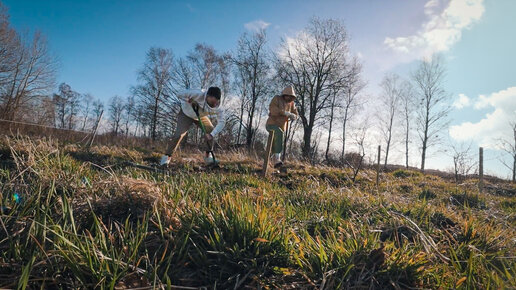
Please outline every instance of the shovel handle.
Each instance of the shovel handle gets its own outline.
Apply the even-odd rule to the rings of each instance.
[[[207,132],[204,125],[201,120],[199,112],[199,108],[198,104],[192,104],[192,107],[198,119],[199,124],[204,134],[207,134]],[[213,150],[213,141],[211,142],[207,140],[206,139],[207,144],[210,149],[209,154],[210,152],[215,163],[216,161],[216,159]]]

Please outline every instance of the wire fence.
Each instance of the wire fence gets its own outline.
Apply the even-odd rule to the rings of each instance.
[[[20,135],[25,135],[30,137],[56,139],[69,143],[74,143],[80,146],[87,146],[93,135],[93,131],[85,131],[66,128],[60,128],[52,126],[26,122],[15,121],[0,119],[0,134],[13,136]],[[94,145],[119,145],[135,147],[160,152],[165,150],[166,146],[166,140],[161,140],[153,141],[149,138],[145,137],[128,136],[109,132],[108,133],[96,134],[94,141]]]

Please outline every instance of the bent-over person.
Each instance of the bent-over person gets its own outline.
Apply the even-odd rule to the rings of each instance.
[[[210,87],[207,91],[203,90],[187,90],[178,94],[181,104],[181,109],[177,116],[177,122],[176,129],[168,145],[166,155],[163,155],[160,161],[160,165],[169,165],[172,156],[178,149],[182,140],[193,123],[200,127],[201,121],[207,131],[204,137],[211,145],[214,138],[221,132],[225,125],[225,112],[220,103],[221,95],[221,90],[217,87]],[[208,156],[211,148],[206,148],[205,163],[210,164],[214,162],[213,157]],[[217,121],[217,125],[214,127],[210,119],[211,116],[216,116]],[[200,118],[197,118],[195,108],[199,111]]]

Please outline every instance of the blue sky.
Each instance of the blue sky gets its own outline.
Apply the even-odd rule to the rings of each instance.
[[[409,6],[406,1],[357,1],[352,2],[338,1],[54,1],[2,0],[9,9],[12,24],[19,30],[30,30],[39,29],[47,36],[52,50],[60,59],[60,68],[58,81],[65,81],[78,91],[87,91],[101,98],[108,98],[115,94],[127,94],[129,86],[135,82],[136,71],[144,61],[145,52],[152,46],[171,48],[178,57],[184,55],[199,42],[204,42],[213,46],[220,51],[227,51],[235,48],[238,37],[246,30],[245,24],[255,21],[262,21],[270,24],[268,28],[269,39],[272,47],[276,46],[284,36],[292,36],[304,27],[311,16],[329,17],[342,20],[347,26],[352,39],[353,50],[359,51],[374,43],[381,43],[385,35],[398,32],[404,33],[416,28],[415,20],[421,16],[424,1],[411,1]],[[413,16],[399,22],[396,10],[403,14],[414,10]],[[396,25],[388,25],[396,20]]]
[[[255,27],[266,26],[270,45],[273,50],[283,38],[292,37],[304,27],[312,16],[343,20],[351,37],[351,47],[354,53],[359,54],[364,64],[364,78],[368,81],[367,94],[374,95],[379,93],[378,85],[385,72],[393,71],[407,78],[420,58],[435,53],[443,54],[448,69],[445,86],[455,103],[450,130],[451,140],[459,142],[471,142],[488,148],[486,155],[498,156],[496,139],[511,133],[503,126],[506,119],[516,114],[516,62],[516,19],[513,14],[516,9],[516,0],[418,0],[308,1],[154,1],[74,1],[0,0],[8,7],[12,25],[19,31],[39,29],[46,35],[52,51],[58,58],[60,63],[58,82],[67,82],[77,91],[106,100],[115,95],[125,96],[136,82],[136,73],[143,63],[146,51],[152,46],[171,48],[176,56],[183,56],[199,42],[210,44],[220,51],[234,50],[238,38],[242,33]],[[438,167],[442,160],[438,158],[429,161],[430,166]],[[502,175],[504,171],[493,162],[490,168]]]

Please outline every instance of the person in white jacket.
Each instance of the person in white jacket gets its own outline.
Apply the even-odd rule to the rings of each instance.
[[[179,147],[183,138],[193,123],[200,127],[199,122],[202,122],[207,132],[204,137],[211,143],[216,136],[221,132],[225,125],[225,112],[220,103],[221,91],[219,87],[210,87],[207,91],[203,90],[186,90],[177,95],[181,103],[181,109],[177,117],[177,124],[175,132],[169,143],[166,155],[163,155],[160,161],[160,165],[169,165],[171,157]],[[206,151],[205,161],[209,164],[214,162],[213,158]],[[217,124],[214,128],[210,120],[209,116],[216,116],[217,120]],[[200,121],[197,117],[193,107],[198,107]]]

